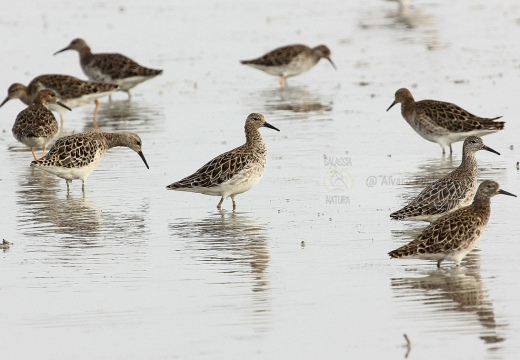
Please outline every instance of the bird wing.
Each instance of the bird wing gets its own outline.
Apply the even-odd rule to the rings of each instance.
[[[168,188],[174,189],[181,188],[211,187],[219,185],[229,180],[235,175],[248,167],[249,162],[249,155],[240,151],[242,147],[239,147],[216,157],[202,167],[193,174],[183,179],[168,186]]]
[[[420,194],[407,205],[403,208],[391,214],[392,218],[400,219],[424,215],[434,215],[446,213],[457,207],[466,197],[472,185],[473,180],[468,178],[459,178],[455,179],[448,176],[439,180],[422,190]]]
[[[474,130],[501,130],[504,126],[504,122],[497,122],[493,121],[502,117],[488,118],[481,118],[472,114],[458,106],[454,104],[450,103],[431,100],[424,100],[422,101],[416,102],[417,116],[419,116],[419,120],[428,121],[428,120],[434,123],[434,125],[444,128],[452,132],[468,132]]]
[[[71,135],[58,139],[45,157],[34,161],[35,162],[41,165],[48,166],[50,165],[59,166],[66,168],[79,168],[88,165],[94,161],[99,151],[103,149],[104,145],[100,140],[94,137]]]
[[[76,98],[78,98],[85,95],[116,90],[119,86],[114,84],[97,83],[84,81],[71,76],[61,75],[43,75],[33,79],[29,85],[29,94],[35,94],[42,89],[49,89],[54,91],[61,100]]]
[[[136,76],[153,76],[162,73],[162,70],[149,69],[140,65],[131,59],[123,55],[115,53],[110,54],[95,54],[86,65],[92,67],[101,69],[105,75],[108,75],[114,79],[126,78]]]
[[[307,46],[303,45],[290,45],[288,46],[280,47],[256,59],[250,60],[242,61],[243,64],[253,64],[267,66],[280,66],[289,64],[297,55],[303,52],[311,51]]]

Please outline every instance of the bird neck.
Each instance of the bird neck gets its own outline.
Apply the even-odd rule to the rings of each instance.
[[[465,171],[476,172],[478,168],[477,165],[476,156],[475,152],[467,149],[463,149],[463,153],[462,160],[461,164],[458,169]]]
[[[24,103],[29,106],[32,102],[33,100],[33,96],[30,95],[32,94],[29,94],[28,88],[25,88],[21,96],[20,95],[20,100]]]
[[[265,147],[265,145],[258,129],[252,126],[246,126],[245,128],[246,140],[246,145],[250,146],[251,147]]]
[[[92,57],[93,55],[90,48],[88,46],[84,46],[79,49],[78,50],[81,62],[84,63],[88,62]]]
[[[109,148],[111,148],[121,146],[128,146],[128,141],[124,134],[116,133],[101,133],[101,134],[106,141],[108,149]]]
[[[489,197],[487,196],[483,196],[481,195],[477,192],[474,199],[473,198],[473,203],[470,205],[473,210],[473,212],[480,214],[481,217],[487,222],[491,213],[491,202]]]

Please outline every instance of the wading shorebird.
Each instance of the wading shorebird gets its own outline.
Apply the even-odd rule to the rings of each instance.
[[[86,180],[89,175],[99,164],[108,150],[111,148],[120,146],[127,147],[137,152],[145,164],[148,169],[149,167],[142,151],[142,142],[139,136],[134,133],[116,133],[94,132],[86,132],[63,137],[57,140],[47,155],[37,160],[31,162],[31,166],[44,170],[66,180],[68,193],[70,189],[69,184],[76,179],[82,180],[82,190],[84,193]]]
[[[400,88],[395,94],[395,100],[386,111],[391,109],[394,105],[401,103],[401,112],[403,117],[416,132],[426,140],[437,143],[441,146],[443,155],[445,152],[445,146],[449,146],[451,155],[452,152],[452,143],[465,140],[468,136],[483,136],[504,129],[505,122],[493,121],[501,118],[501,116],[493,118],[482,118],[474,115],[456,105],[451,103],[432,100],[415,101],[410,91],[405,88]]]
[[[330,58],[331,53],[328,47],[322,44],[311,49],[308,46],[296,44],[298,45],[290,45],[278,48],[256,59],[250,60],[242,60],[241,63],[258,69],[272,75],[280,76],[280,84],[283,88],[286,82],[286,78],[298,75],[311,69],[322,58],[327,59],[336,70],[336,67]]]
[[[162,74],[163,70],[150,69],[142,66],[126,56],[116,53],[105,53],[93,54],[90,48],[84,40],[77,38],[72,41],[68,46],[56,52],[54,55],[69,50],[76,50],[79,54],[81,67],[86,76],[92,81],[111,84],[115,84],[120,86],[119,90],[126,92],[129,98],[131,97],[129,90],[141,83]]]
[[[267,150],[258,128],[265,127],[278,131],[280,130],[266,122],[263,114],[253,113],[247,117],[245,124],[246,143],[243,145],[216,157],[191,175],[167,186],[167,190],[173,190],[193,192],[222,197],[216,208],[220,210],[223,202],[227,197],[231,197],[233,204],[233,210],[236,209],[235,197],[239,194],[246,192],[255,186],[260,180],[264,172],[267,158]]]
[[[472,203],[477,187],[477,179],[478,169],[476,157],[476,152],[480,150],[486,150],[500,155],[498,152],[485,145],[480,137],[474,136],[470,136],[464,141],[462,162],[457,168],[444,177],[425,188],[418,196],[402,209],[391,214],[390,217],[395,220],[403,220],[432,221],[448,213],[468,205]]]
[[[118,89],[119,85],[99,83],[84,81],[68,75],[50,74],[46,75],[41,75],[33,79],[28,86],[18,83],[12,84],[8,89],[8,95],[0,105],[0,107],[4,105],[9,100],[17,98],[29,106],[37,92],[43,89],[49,89],[53,91],[60,102],[69,108],[73,108],[93,102],[94,100],[95,106],[93,118],[95,128],[98,128],[97,121],[97,116],[99,105],[99,98],[109,95]],[[63,107],[53,104],[49,104],[49,109],[53,111],[57,111],[60,115],[62,126],[63,124]]]
[[[34,98],[31,105],[18,114],[12,129],[13,136],[20,142],[31,148],[34,159],[39,159],[36,154],[34,148],[43,148],[43,156],[45,156],[46,148],[55,138],[59,131],[59,126],[53,114],[49,109],[50,104],[56,104],[70,110],[67,106],[60,102],[52,90],[45,89],[38,92]]]
[[[481,183],[476,193],[473,201],[471,205],[461,208],[438,219],[425,228],[417,238],[408,244],[388,253],[391,258],[403,258],[433,260],[437,261],[438,268],[444,260],[451,260],[455,262],[456,266],[460,266],[461,260],[477,245],[480,238],[485,229],[490,216],[490,198],[498,194],[502,194],[516,197],[517,196],[501,189],[498,183],[494,181],[486,180]]]

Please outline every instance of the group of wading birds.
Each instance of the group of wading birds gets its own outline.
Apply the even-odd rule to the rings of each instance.
[[[431,100],[415,101],[409,90],[403,88],[396,92],[394,101],[387,111],[400,102],[402,115],[414,130],[425,139],[439,144],[444,155],[446,145],[452,150],[452,143],[464,140],[462,162],[458,168],[426,188],[406,206],[390,215],[394,220],[415,220],[432,222],[415,240],[389,253],[392,258],[415,258],[436,260],[438,268],[443,260],[453,260],[458,267],[462,259],[477,245],[490,216],[490,198],[497,194],[516,196],[501,189],[497,181],[485,180],[477,187],[477,163],[475,153],[481,149],[500,154],[484,144],[480,137],[504,129],[504,122],[478,117],[451,103]],[[58,135],[59,125],[51,110],[58,111],[63,124],[63,111],[95,101],[94,126],[98,129],[96,120],[100,98],[116,91],[126,91],[130,99],[129,90],[138,84],[159,75],[163,71],[145,68],[124,55],[112,53],[93,54],[84,39],[75,39],[66,47],[55,54],[74,49],[79,53],[81,68],[90,81],[85,81],[66,75],[41,75],[32,80],[28,86],[16,83],[10,86],[7,97],[0,106],[16,97],[29,106],[18,114],[12,130],[14,137],[20,142],[31,148],[34,158],[30,166],[42,169],[66,180],[68,193],[73,179],[81,179],[84,192],[86,179],[110,148],[120,146],[128,147],[138,153],[148,168],[142,149],[142,141],[136,133],[85,132],[59,138],[46,154],[46,148]],[[263,114],[253,113],[247,117],[245,124],[246,143],[213,159],[191,175],[167,186],[169,190],[187,191],[222,197],[216,207],[220,210],[224,200],[230,196],[236,210],[236,196],[249,190],[257,184],[264,173],[267,157],[267,150],[259,131],[262,126],[280,131],[265,121]],[[323,57],[336,67],[330,58],[330,51],[324,44],[313,48],[302,45],[291,45],[278,48],[256,59],[240,62],[281,78],[280,85],[285,86],[286,78],[300,74],[312,68]],[[43,148],[43,156],[39,159],[34,148]]]

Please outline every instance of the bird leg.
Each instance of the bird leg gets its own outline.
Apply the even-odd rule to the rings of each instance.
[[[438,260],[437,264],[437,268],[440,268],[441,266],[441,262],[444,260]]]
[[[34,148],[31,148],[31,151],[35,160],[38,160],[38,156],[37,156],[35,151]]]
[[[60,129],[62,129],[64,124],[64,117],[62,112],[60,110],[59,114],[60,118]]]
[[[224,197],[221,197],[221,199],[218,204],[217,207],[218,210],[221,210],[221,207],[224,200]]]
[[[282,89],[285,85],[285,83],[286,77],[284,75],[281,75],[279,80],[281,88],[282,86]]]
[[[237,210],[236,209],[236,205],[235,198],[236,195],[235,195],[231,196],[231,197],[233,205],[233,211]]]
[[[453,151],[452,150],[452,145],[450,144],[449,146],[450,150],[450,154],[451,156]]]
[[[69,185],[71,182],[71,180],[66,180],[67,188],[67,194],[69,194],[70,189]]]
[[[98,110],[100,105],[100,101],[97,99],[95,99],[95,108],[93,116],[94,127],[98,130],[99,128],[97,121]]]
[[[46,147],[43,148],[42,156],[43,158],[46,154]]]

